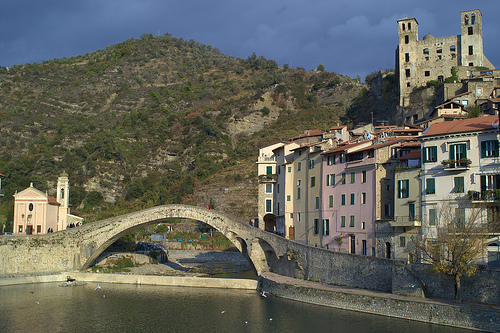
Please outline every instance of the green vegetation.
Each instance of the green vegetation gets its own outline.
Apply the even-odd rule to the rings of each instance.
[[[307,72],[303,69],[279,68],[276,62],[254,53],[246,59],[228,57],[212,46],[166,35],[157,37],[145,33],[139,40],[133,38],[97,51],[74,57],[48,60],[40,63],[0,67],[0,128],[9,134],[0,137],[0,172],[6,176],[2,184],[5,189],[5,196],[0,203],[0,214],[12,219],[13,194],[27,187],[32,181],[36,188],[55,196],[56,177],[63,171],[69,174],[71,185],[70,201],[73,213],[84,217],[89,222],[157,205],[175,203],[196,204],[195,189],[215,178],[214,174],[235,168],[242,170],[253,164],[258,147],[294,136],[308,129],[318,128],[324,130],[338,122],[351,102],[327,103],[323,100],[329,92],[339,88],[349,93],[349,87],[357,80],[326,72],[318,65],[318,71]],[[250,133],[234,131],[233,123],[248,116],[265,118],[275,109],[280,115],[262,130]],[[353,114],[362,108],[362,98],[347,120],[351,123],[361,119]],[[231,181],[247,182],[250,172],[243,176],[232,177]],[[244,211],[251,216],[254,212]]]
[[[107,273],[129,272],[130,272],[130,268],[135,267],[134,263],[133,262],[130,258],[126,258],[124,257],[122,258],[116,259],[114,263],[112,265],[102,266],[96,265],[92,266],[92,272]]]

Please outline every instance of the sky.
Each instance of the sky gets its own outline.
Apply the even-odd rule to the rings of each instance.
[[[483,17],[483,42],[485,55],[496,67],[500,67],[500,22],[497,17],[500,10],[500,1],[494,0],[273,0],[81,0],[0,0],[0,66],[9,66],[80,55],[150,33],[156,36],[168,33],[175,37],[196,41],[217,48],[229,56],[246,58],[254,52],[267,58],[276,60],[280,66],[287,64],[293,68],[300,67],[311,70],[323,63],[327,71],[355,77],[359,75],[361,79],[375,71],[394,68],[395,52],[398,43],[397,20],[406,17],[415,17],[419,24],[419,39],[429,33],[436,37],[460,35],[460,11],[480,9]]]

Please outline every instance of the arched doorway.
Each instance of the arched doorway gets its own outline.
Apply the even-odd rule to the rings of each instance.
[[[276,218],[274,214],[266,214],[263,219],[264,220],[265,230],[265,231],[272,232],[276,232]]]

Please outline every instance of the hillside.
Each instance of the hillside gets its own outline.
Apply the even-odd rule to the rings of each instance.
[[[256,215],[256,170],[254,162],[259,147],[300,133],[307,129],[318,128],[325,130],[341,121],[358,121],[351,113],[360,105],[360,96],[370,90],[370,86],[335,73],[279,68],[276,62],[254,54],[245,59],[228,57],[214,47],[165,35],[157,38],[149,34],[78,57],[57,59],[0,69],[0,173],[4,174],[5,197],[0,201],[0,215],[12,216],[12,195],[33,183],[36,188],[53,195],[58,174],[65,170],[70,176],[72,212],[91,220],[166,203],[212,204],[228,212],[249,217]]]

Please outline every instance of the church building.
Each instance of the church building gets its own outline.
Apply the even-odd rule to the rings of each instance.
[[[19,235],[42,234],[64,230],[71,226],[76,226],[84,219],[70,214],[69,195],[69,181],[67,173],[63,172],[58,178],[57,187],[57,193],[55,198],[33,187],[32,182],[28,188],[14,195],[14,218],[13,233]]]

